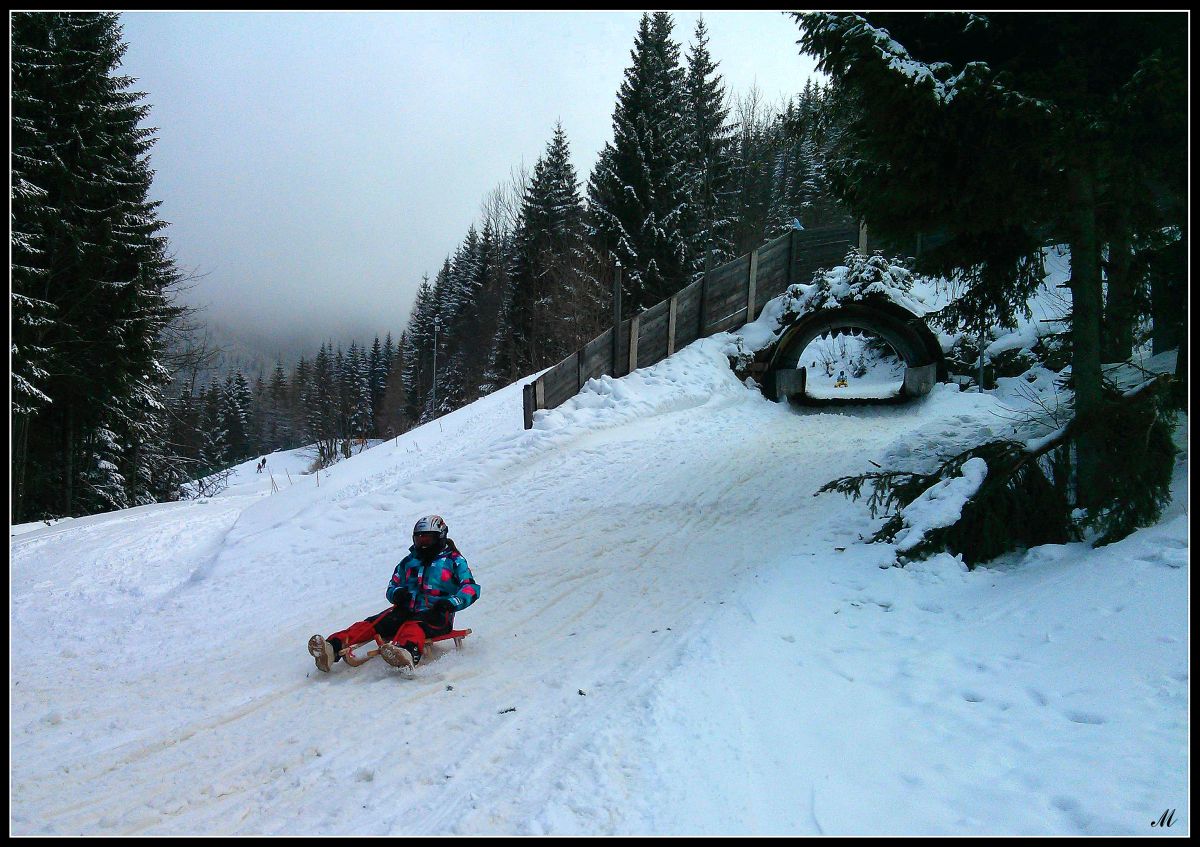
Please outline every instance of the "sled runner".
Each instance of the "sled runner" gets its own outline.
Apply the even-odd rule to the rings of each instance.
[[[364,664],[372,658],[379,655],[385,642],[380,636],[376,635],[373,640],[377,646],[362,657],[355,656],[353,649],[372,642],[362,642],[342,648],[339,655],[352,667],[358,667]],[[456,630],[440,635],[426,637],[427,644],[453,639],[456,650],[461,648],[464,639],[473,631],[469,629]]]

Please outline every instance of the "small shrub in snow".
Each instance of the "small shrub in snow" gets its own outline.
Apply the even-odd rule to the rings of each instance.
[[[844,265],[819,271],[810,284],[797,283],[790,286],[784,296],[782,312],[779,319],[779,326],[789,325],[799,316],[821,309],[836,308],[847,303],[889,300],[920,316],[928,311],[926,304],[913,291],[913,274],[897,259],[888,259],[878,252],[867,256],[853,249],[845,256]]]

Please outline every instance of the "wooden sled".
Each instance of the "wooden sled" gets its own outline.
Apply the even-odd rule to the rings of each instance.
[[[377,646],[362,657],[357,656],[352,652],[356,648],[372,642],[362,642],[342,648],[339,654],[346,663],[352,667],[359,667],[376,656],[380,655],[380,650],[385,642],[380,636],[376,635],[373,640]],[[463,641],[473,631],[469,629],[456,630],[440,635],[426,637],[426,644],[430,644],[453,639],[456,650],[461,649]]]

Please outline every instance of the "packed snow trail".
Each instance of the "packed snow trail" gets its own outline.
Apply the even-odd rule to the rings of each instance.
[[[716,338],[620,380],[606,379],[522,431],[519,384],[338,465],[319,479],[297,475],[279,495],[246,494],[98,516],[13,536],[12,631],[34,636],[26,651],[10,645],[11,830],[19,834],[111,834],[1140,833],[1169,806],[1186,822],[1186,531],[1182,516],[1126,541],[1132,560],[1116,545],[1081,572],[1079,545],[1040,549],[1014,569],[966,572],[948,556],[909,570],[885,569],[889,548],[852,543],[875,526],[862,504],[813,492],[835,476],[864,471],[870,460],[1000,425],[996,399],[943,387],[914,405],[829,414],[770,403],[732,377]],[[380,661],[321,675],[304,649],[309,634],[331,632],[386,607],[384,588],[417,516],[442,513],[481,586],[481,599],[455,621],[475,630],[460,653],[441,644],[410,680]]]

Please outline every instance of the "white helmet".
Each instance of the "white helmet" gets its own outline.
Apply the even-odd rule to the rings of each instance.
[[[413,545],[419,549],[426,549],[432,547],[440,548],[446,541],[448,533],[448,527],[444,520],[438,515],[429,515],[418,520],[413,529]]]

